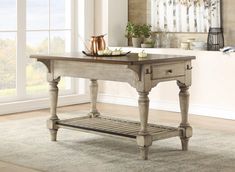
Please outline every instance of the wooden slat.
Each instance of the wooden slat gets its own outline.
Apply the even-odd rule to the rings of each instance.
[[[101,128],[108,131],[117,131],[122,133],[127,134],[130,132],[135,131],[139,131],[139,127],[136,127],[136,125],[133,129],[133,126],[121,126],[120,124],[116,125],[115,124],[115,123],[108,122],[104,120],[105,121],[103,121],[99,120],[101,121],[97,121],[94,123],[90,123],[92,125],[89,125],[89,123],[82,123],[84,122],[80,121],[80,123],[75,123],[75,125],[85,126],[87,127],[92,126],[94,128]],[[72,122],[71,124],[73,124]]]
[[[89,130],[78,128],[73,127],[69,126],[62,125],[58,124],[57,126],[60,128],[68,129],[78,131],[84,132],[88,133],[95,134],[103,136],[107,136],[115,138],[119,138],[123,139],[124,138],[123,136],[115,135],[112,134],[99,132],[95,131]],[[127,139],[131,141],[136,141],[136,138],[134,137],[125,137],[125,139]]]
[[[89,122],[82,120],[84,121],[77,121],[69,124],[74,125],[72,124],[76,125],[87,126],[85,127],[93,126],[93,128],[101,128],[108,131],[118,131],[122,133],[127,134],[131,132],[139,131],[139,129],[140,127],[136,125],[128,125],[124,123],[118,123],[114,121],[108,120],[110,121],[104,120],[102,120],[98,118],[98,119],[89,120],[94,122],[87,123]]]
[[[75,129],[84,131],[94,133],[103,133],[107,135],[111,135],[115,136],[115,135],[123,137],[131,138],[135,138],[137,137],[133,135],[129,135],[122,133],[121,133],[117,131],[103,130],[105,129],[100,128],[96,128],[89,126],[88,127],[72,125],[64,123],[58,123],[58,125],[57,126],[61,128],[73,128]]]
[[[83,131],[88,131],[92,133],[102,133],[106,135],[115,135],[119,137],[124,137],[133,139],[137,136],[140,129],[140,123],[127,120],[123,120],[115,118],[107,117],[102,117],[91,118],[87,116],[88,117],[83,117],[75,118],[67,120],[61,120],[57,122],[58,127],[63,128],[71,128]],[[148,130],[149,134],[153,136],[153,138],[157,140],[175,136],[179,136],[179,132],[178,128],[164,126],[160,125],[152,124],[148,124]]]
[[[124,131],[127,130],[131,132],[131,131],[136,132],[134,131],[139,131],[140,127],[140,124],[138,123],[132,122],[132,124],[137,124],[135,125],[129,125],[130,121],[129,123],[124,121],[120,121],[107,119],[106,118],[102,120],[99,118],[95,118],[91,120],[88,118],[89,119],[84,119],[81,121],[83,125],[84,124],[91,124],[97,127],[98,126],[104,127],[106,126],[115,127],[116,129],[120,129],[120,130],[124,129]],[[158,126],[158,128],[154,127],[156,126],[149,125],[148,128],[148,130],[149,132],[156,131],[154,132],[163,130],[163,128],[166,129],[166,127],[162,126]],[[76,123],[79,123],[79,121],[75,121],[70,124]],[[172,127],[171,127],[167,129],[172,129]]]

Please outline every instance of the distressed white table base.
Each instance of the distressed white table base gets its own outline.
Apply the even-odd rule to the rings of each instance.
[[[81,118],[77,118],[68,120],[59,120],[56,114],[56,108],[58,96],[58,90],[57,86],[59,79],[52,82],[49,82],[51,86],[50,92],[51,96],[51,117],[48,121],[48,127],[50,131],[51,135],[51,140],[56,142],[56,137],[58,128],[65,128],[76,129],[82,131],[89,131],[93,133],[97,133],[103,135],[110,135],[118,137],[124,137],[132,140],[136,140],[139,148],[140,154],[140,158],[144,160],[148,159],[149,146],[151,146],[153,141],[178,136],[181,138],[182,148],[184,151],[188,150],[188,143],[189,139],[192,135],[192,129],[188,122],[188,106],[189,98],[188,87],[178,82],[181,91],[179,92],[182,121],[179,128],[170,127],[164,126],[160,126],[152,124],[148,125],[148,119],[149,103],[148,92],[139,92],[139,99],[138,103],[139,105],[140,123],[134,123],[130,121],[120,120],[106,117],[102,117],[98,111],[96,106],[98,90],[98,85],[97,80],[93,79],[92,78],[90,87],[91,107],[91,112],[86,116]],[[94,119],[101,119],[104,118],[105,120],[98,122],[90,122]],[[118,128],[113,127],[115,126],[111,121],[118,121]],[[120,123],[129,124],[130,126],[121,126]],[[107,122],[107,118],[109,121],[109,126],[107,127],[104,122]],[[121,129],[125,130],[125,133],[120,132]],[[149,127],[151,132],[149,132],[148,126]],[[135,127],[131,126],[132,123]]]

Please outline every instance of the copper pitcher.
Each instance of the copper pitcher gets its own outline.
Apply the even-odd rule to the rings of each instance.
[[[98,36],[92,36],[90,42],[90,50],[91,54],[96,55],[98,54],[98,51],[103,50],[105,50],[106,46],[104,38],[105,35],[100,35]]]

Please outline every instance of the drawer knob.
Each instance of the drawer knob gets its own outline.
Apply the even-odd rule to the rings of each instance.
[[[168,69],[166,73],[168,74],[172,74],[173,73],[172,69],[169,69],[169,71]]]
[[[192,66],[188,65],[187,66],[187,70],[192,70]]]

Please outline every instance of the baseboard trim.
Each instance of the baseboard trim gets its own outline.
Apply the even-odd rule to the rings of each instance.
[[[221,107],[216,107],[208,106],[204,105],[190,104],[189,111],[189,113],[195,115],[211,117],[220,118],[226,119],[235,120],[235,111],[227,110],[225,108]],[[98,101],[104,103],[109,103],[123,105],[133,106],[137,106],[137,102],[138,102],[137,98],[133,98],[127,97],[116,96],[105,94],[100,94],[98,98]],[[151,109],[155,109],[167,111],[176,112],[180,112],[180,110],[178,102],[162,101],[156,101],[152,100],[154,101],[150,101],[150,107]]]
[[[23,112],[37,110],[48,108],[49,108],[49,99],[47,98],[43,98],[41,99],[37,99],[24,101],[20,101],[8,103],[0,104],[0,115],[4,115],[9,114]],[[60,96],[58,100],[58,106],[64,106],[78,104],[84,103],[88,103],[90,100],[89,101],[89,96],[85,95],[70,95],[66,96]]]

